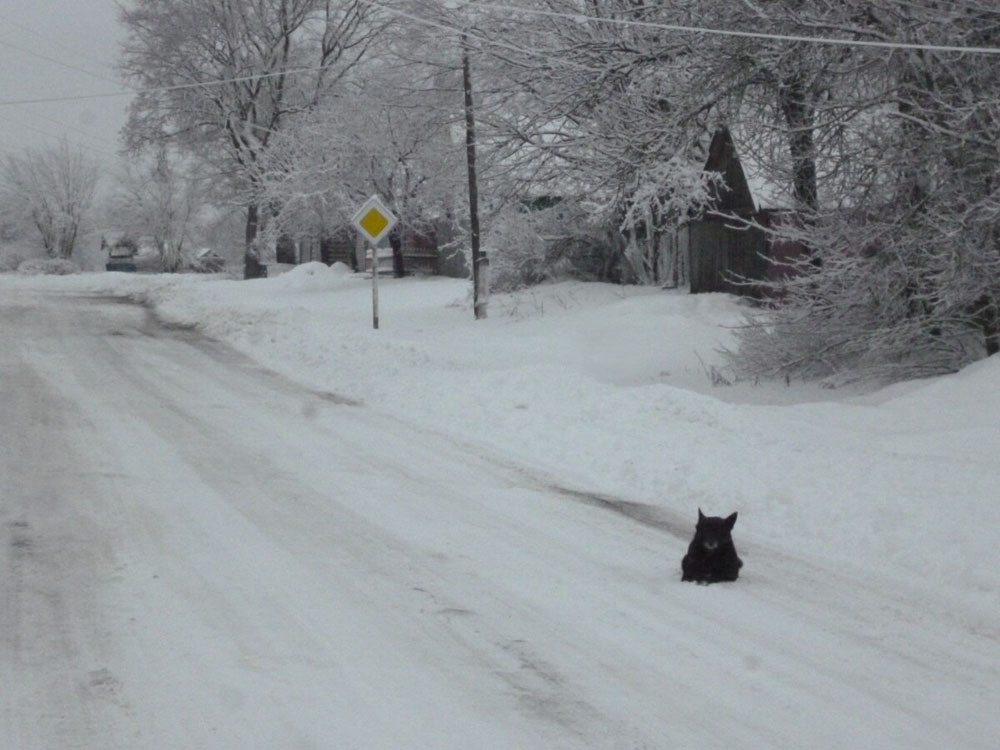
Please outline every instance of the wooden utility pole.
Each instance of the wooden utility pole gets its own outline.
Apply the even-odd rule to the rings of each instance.
[[[470,215],[470,233],[472,257],[474,314],[476,319],[483,319],[487,317],[488,290],[488,257],[480,250],[480,233],[476,160],[476,146],[473,95],[467,36],[463,33],[461,41],[466,133],[466,151],[468,170],[468,184]]]

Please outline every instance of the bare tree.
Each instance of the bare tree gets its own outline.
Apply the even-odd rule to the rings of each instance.
[[[124,167],[119,179],[118,189],[112,199],[111,212],[117,224],[132,234],[152,236],[159,257],[161,270],[171,272],[177,271],[182,266],[182,251],[190,239],[194,221],[202,198],[205,194],[205,177],[189,174],[179,167],[177,156],[171,158],[166,148],[161,145],[152,158],[134,161]]]
[[[21,156],[7,156],[0,167],[0,193],[8,211],[27,218],[39,230],[44,248],[50,256],[65,259],[71,258],[81,224],[92,204],[99,174],[97,163],[78,149],[73,149],[63,140],[57,147],[45,149],[26,149]]]

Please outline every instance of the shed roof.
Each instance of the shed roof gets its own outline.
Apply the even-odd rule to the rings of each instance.
[[[732,136],[728,128],[722,125],[715,133],[710,144],[708,156],[704,169],[709,172],[716,172],[722,174],[726,189],[711,188],[714,210],[724,213],[752,213],[755,209],[755,203],[743,167],[737,154]]]

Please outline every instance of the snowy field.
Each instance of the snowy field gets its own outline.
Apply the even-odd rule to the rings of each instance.
[[[950,735],[963,747],[989,747],[1000,731],[1000,720],[987,708],[1000,692],[1000,580],[1000,494],[1000,359],[985,360],[956,375],[862,392],[822,390],[806,384],[725,384],[720,350],[741,318],[740,305],[730,297],[568,281],[491,299],[488,320],[473,321],[467,282],[437,279],[380,280],[380,330],[371,330],[371,279],[309,263],[277,278],[244,282],[199,277],[90,274],[59,278],[0,277],[0,294],[37,290],[123,296],[147,304],[161,322],[223,342],[333,404],[352,404],[430,437],[415,453],[433,452],[438,436],[469,451],[470,469],[454,479],[476,508],[501,494],[477,487],[475,466],[484,459],[530,489],[507,511],[525,520],[523,543],[554,541],[543,557],[579,575],[614,573],[659,600],[680,602],[671,659],[685,667],[661,702],[657,624],[641,619],[630,587],[616,601],[613,577],[553,583],[535,558],[492,560],[498,549],[518,548],[507,536],[493,552],[487,517],[473,539],[460,540],[430,519],[414,516],[406,533],[432,548],[447,543],[533,581],[537,608],[551,607],[553,595],[591,643],[614,640],[615,618],[589,623],[585,603],[599,601],[618,614],[630,643],[627,684],[644,699],[634,708],[636,725],[675,727],[674,742],[630,745],[607,727],[604,744],[571,706],[561,709],[582,738],[579,747],[722,747],[743,737],[742,747],[778,747],[791,736],[817,747],[933,747]],[[734,537],[745,564],[739,582],[704,589],[680,583],[679,561],[699,508],[714,516],[739,511]],[[506,657],[534,671],[533,693],[558,692],[557,662],[609,707],[616,696],[584,676],[594,655],[578,653],[555,633],[540,656],[516,639],[503,648]],[[667,532],[661,559],[644,556],[649,539],[614,533],[551,507],[551,496]],[[722,715],[745,718],[747,728],[698,729],[712,718],[711,690],[691,688],[717,675],[736,686],[717,692]],[[383,728],[366,736],[359,724],[355,747],[405,747],[404,736]],[[467,608],[442,603],[456,639],[476,640]],[[823,723],[823,684],[826,679],[838,716],[855,715],[855,725]],[[358,447],[377,464],[379,455],[408,450],[387,434],[384,443]],[[758,681],[765,713],[758,716],[738,702]],[[468,594],[502,621],[499,605],[469,582]],[[581,540],[594,556],[574,566],[561,559]],[[418,732],[412,746],[451,747],[446,738]],[[304,398],[289,409],[311,418],[315,399]],[[480,735],[503,748],[516,732]],[[463,691],[460,683],[426,688],[443,696]],[[940,676],[940,684],[913,685],[913,675]],[[589,529],[592,538],[569,540],[568,529]],[[721,653],[694,658],[706,640]],[[856,674],[858,695],[844,688],[845,675]],[[738,644],[731,663],[722,656],[729,640]],[[419,682],[389,688],[413,696]],[[895,707],[888,717],[866,695]],[[828,653],[844,641],[854,645],[848,654]],[[775,677],[793,692],[771,691]],[[562,736],[552,746],[577,747]]]

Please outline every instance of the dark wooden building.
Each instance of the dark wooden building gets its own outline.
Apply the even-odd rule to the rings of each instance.
[[[439,243],[439,233],[432,225],[420,230],[406,229],[391,237],[385,248],[379,250],[379,264],[381,273],[391,272],[396,273],[401,269],[403,274],[465,276],[467,272],[463,258],[456,258],[456,251],[442,248]],[[366,270],[370,265],[370,251],[364,243],[359,246],[358,233],[354,228],[343,226],[321,237],[305,236],[295,239],[287,234],[278,239],[276,260],[280,263],[301,263],[317,261],[330,265],[337,262],[343,263],[355,270]]]
[[[689,280],[691,293],[722,292],[755,296],[759,291],[752,282],[767,278],[769,267],[769,242],[767,233],[755,224],[766,226],[761,220],[766,218],[756,205],[729,130],[723,126],[713,135],[704,170],[722,174],[724,185],[713,190],[712,200],[713,208],[697,219],[689,222],[681,229],[679,238],[682,248],[686,245],[689,262]]]

